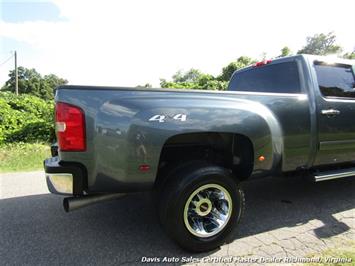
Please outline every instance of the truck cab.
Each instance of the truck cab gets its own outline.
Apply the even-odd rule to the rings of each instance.
[[[265,92],[274,93],[279,93],[302,94],[308,98],[308,102],[311,122],[310,125],[310,130],[312,138],[310,144],[313,151],[310,152],[310,159],[304,167],[306,168],[326,165],[327,166],[353,162],[355,157],[355,91],[354,62],[337,58],[331,58],[307,55],[299,55],[273,60],[267,60],[241,70],[235,72],[232,77],[227,90],[242,92],[252,92],[261,93]],[[296,119],[292,122],[298,124],[300,121]]]

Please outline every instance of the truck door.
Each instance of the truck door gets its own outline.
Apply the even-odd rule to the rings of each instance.
[[[315,160],[314,165],[331,164],[355,161],[355,89],[354,66],[349,64],[331,64],[319,61],[315,61],[313,66],[317,80],[316,85],[318,88],[316,94],[318,126],[318,152]]]

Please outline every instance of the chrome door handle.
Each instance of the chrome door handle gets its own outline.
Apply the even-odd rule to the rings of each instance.
[[[340,113],[340,111],[335,109],[328,109],[326,110],[321,110],[321,114],[323,115],[332,116],[339,115]]]

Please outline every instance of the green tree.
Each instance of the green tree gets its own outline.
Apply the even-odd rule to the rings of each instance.
[[[46,75],[42,77],[35,69],[30,69],[20,66],[18,69],[18,86],[20,94],[30,94],[34,95],[43,99],[53,99],[53,92],[56,86],[67,84],[68,81],[53,74]],[[11,70],[9,74],[9,79],[1,89],[1,90],[15,92],[15,71]]]
[[[31,93],[34,91],[39,90],[40,85],[41,75],[34,69],[28,69],[20,66],[18,69],[18,81],[19,93]],[[15,92],[15,72],[16,71],[12,70],[9,73],[9,79],[2,88],[2,90]]]
[[[199,79],[204,75],[198,70],[193,68],[189,70],[184,72],[181,70],[177,71],[172,77],[172,81],[169,81],[165,79],[160,79],[160,86],[163,88],[170,88],[195,89],[199,82]]]
[[[235,61],[230,63],[225,67],[222,70],[222,72],[220,76],[218,76],[218,80],[228,82],[230,79],[233,73],[237,70],[245,67],[254,63],[255,63],[255,60],[254,60],[249,57],[245,56],[241,56]]]
[[[335,33],[331,32],[327,34],[320,33],[322,34],[315,34],[314,36],[308,37],[307,36],[306,42],[307,42],[305,46],[300,50],[296,53],[301,54],[326,55],[339,53],[343,50],[342,49],[339,45],[336,44],[336,38]]]
[[[353,52],[351,52],[345,53],[343,56],[343,58],[348,59],[355,59],[355,48]]]
[[[281,50],[281,54],[277,57],[283,57],[287,56],[292,55],[292,53],[289,47],[288,46],[284,46]]]
[[[225,90],[232,75],[234,71],[252,64],[256,61],[246,56],[240,56],[236,61],[232,62],[222,69],[222,73],[218,77],[214,77],[213,75],[203,73],[198,70],[193,68],[189,70],[184,72],[180,70],[173,75],[171,81],[164,79],[160,79],[160,86],[163,88],[172,88],[191,89],[214,90]]]
[[[185,72],[183,72],[180,70],[173,75],[173,82],[179,83],[180,82],[193,82],[191,83],[197,82],[202,77],[200,76],[205,75],[198,70],[193,68]]]
[[[223,90],[227,88],[227,83],[219,80],[213,76],[209,74],[202,73],[202,72],[196,69],[191,69],[185,72],[180,70],[174,74],[171,81],[164,79],[160,79],[160,86],[163,88],[169,88],[190,89],[213,90]]]

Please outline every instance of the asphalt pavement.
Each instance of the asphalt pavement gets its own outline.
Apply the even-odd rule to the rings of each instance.
[[[255,257],[301,257],[310,254],[316,254],[338,243],[346,243],[355,239],[355,178],[342,179],[313,184],[298,178],[289,179],[269,178],[254,181],[243,184],[246,197],[246,210],[243,220],[232,237],[231,242],[214,251],[200,254],[194,254],[183,251],[168,238],[160,227],[150,193],[145,193],[130,195],[120,199],[91,206],[66,214],[61,206],[63,197],[50,194],[46,187],[43,171],[36,172],[0,174],[0,265],[111,265],[136,264],[149,259],[162,261],[166,258],[178,265],[188,262],[192,264],[201,264],[212,261],[205,258],[238,257],[242,258]]]

